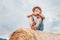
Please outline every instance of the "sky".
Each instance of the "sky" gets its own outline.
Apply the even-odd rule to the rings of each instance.
[[[30,27],[28,17],[27,19],[27,14],[32,13],[32,8],[35,6],[40,6],[42,10],[42,14],[45,16],[44,23],[44,31],[46,32],[55,33],[59,34],[60,32],[60,0],[0,0],[0,37],[4,37],[5,38],[10,37],[8,36],[12,34],[11,33],[17,29],[22,27],[26,27],[29,28]]]

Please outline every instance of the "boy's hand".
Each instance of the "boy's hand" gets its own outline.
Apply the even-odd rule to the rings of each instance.
[[[44,15],[40,14],[32,14],[37,17],[45,18]]]
[[[33,16],[40,17],[41,14],[32,14],[35,15]]]

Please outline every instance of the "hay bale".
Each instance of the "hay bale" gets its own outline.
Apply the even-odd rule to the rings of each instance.
[[[60,35],[56,34],[53,34],[40,31],[36,30],[35,31],[31,29],[25,28],[21,28],[23,29],[19,29],[12,33],[12,35],[11,35],[9,40],[60,40]]]

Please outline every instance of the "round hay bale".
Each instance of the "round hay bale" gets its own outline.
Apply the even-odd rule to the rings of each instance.
[[[23,28],[24,29],[19,29],[12,33],[12,35],[11,35],[9,40],[38,40],[38,38],[36,36],[36,32],[34,30]]]

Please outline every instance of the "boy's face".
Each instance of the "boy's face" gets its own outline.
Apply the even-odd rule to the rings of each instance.
[[[40,14],[41,12],[37,7],[34,11],[34,14]]]

